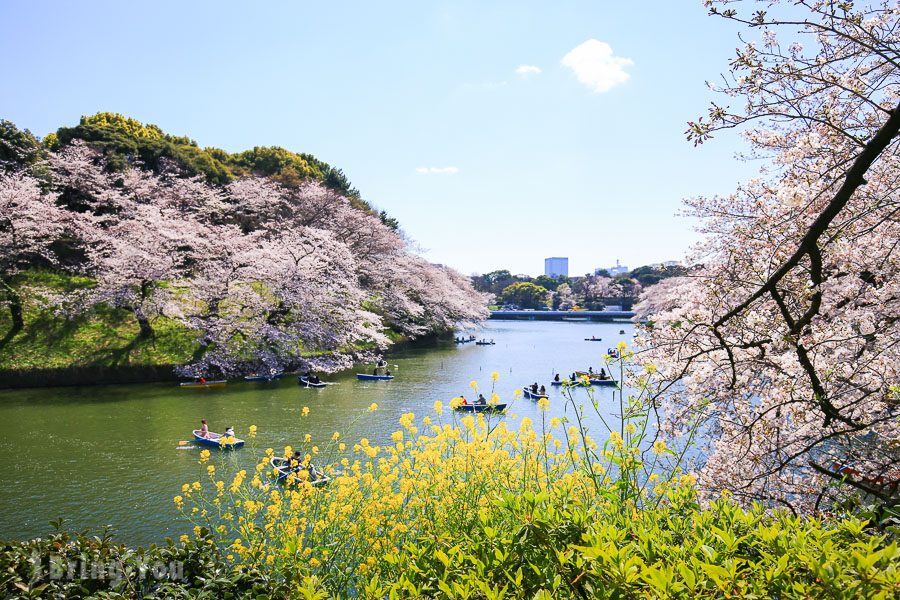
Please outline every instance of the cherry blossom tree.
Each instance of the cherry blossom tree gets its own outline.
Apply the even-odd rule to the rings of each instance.
[[[69,228],[67,224],[73,221],[72,217],[55,205],[56,194],[43,192],[37,180],[21,172],[11,171],[0,174],[0,305],[4,305],[10,312],[11,327],[0,341],[0,348],[8,342],[24,328],[22,297],[13,284],[14,277],[24,269],[38,265],[51,266],[58,262],[53,246]]]
[[[693,263],[705,266],[664,286],[654,286],[639,307],[649,320],[642,342],[644,359],[663,398],[664,429],[673,436],[700,420],[709,436],[699,461],[702,486],[714,493],[727,488],[738,498],[784,505],[798,511],[831,508],[831,501],[854,499],[889,506],[897,504],[900,450],[898,375],[900,324],[898,189],[900,182],[900,43],[897,7],[885,1],[867,5],[824,1],[771,2],[745,16],[742,2],[706,2],[712,13],[760,32],[761,41],[745,43],[732,63],[724,94],[744,101],[740,110],[714,104],[707,119],[691,123],[688,137],[701,144],[717,131],[739,127],[745,132],[755,156],[768,159],[761,175],[725,198],[699,198],[689,201],[689,213],[701,219],[705,241],[696,249]]]
[[[153,171],[136,162],[112,168],[100,152],[77,140],[47,157],[51,192],[43,196],[34,181],[7,177],[9,199],[29,207],[13,221],[17,228],[43,210],[48,216],[48,226],[16,252],[10,250],[5,273],[31,265],[59,235],[52,227],[56,220],[74,219],[79,258],[70,267],[93,278],[92,287],[58,300],[60,315],[78,314],[102,304],[131,312],[139,328],[138,341],[153,338],[155,320],[164,315],[197,332],[198,359],[184,369],[195,374],[211,368],[228,375],[266,368],[307,367],[326,369],[344,368],[365,352],[380,352],[391,342],[384,332],[387,326],[412,336],[445,330],[486,316],[486,300],[458,273],[415,257],[408,242],[375,215],[353,206],[347,198],[318,183],[280,184],[264,178],[249,177],[220,187],[186,173],[176,162],[161,161]]]

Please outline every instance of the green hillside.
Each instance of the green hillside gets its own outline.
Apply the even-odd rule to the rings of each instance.
[[[240,177],[251,175],[266,176],[286,186],[296,186],[305,181],[316,180],[347,197],[353,205],[362,210],[375,214],[373,207],[363,199],[343,172],[307,153],[297,153],[278,147],[259,147],[233,154],[217,148],[202,148],[191,138],[167,134],[158,126],[144,123],[117,113],[100,112],[92,116],[83,116],[77,126],[59,128],[56,133],[46,136],[44,143],[47,149],[54,150],[76,139],[82,140],[92,147],[102,150],[111,164],[123,166],[130,160],[138,159],[153,169],[159,169],[162,159],[175,160],[190,173],[205,175],[209,182],[223,184]],[[382,211],[379,215],[385,224],[395,229],[399,224]]]

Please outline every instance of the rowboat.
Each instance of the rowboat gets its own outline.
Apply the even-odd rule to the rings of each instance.
[[[227,384],[227,380],[213,380],[211,381],[204,381],[184,382],[180,383],[180,387],[185,388],[205,389],[214,388],[222,388]]]
[[[597,342],[602,341],[602,338],[584,338],[584,341],[595,341]]]
[[[273,381],[277,379],[281,379],[284,373],[276,373],[272,375],[247,375],[244,377],[244,381]]]
[[[542,394],[533,392],[528,388],[523,388],[523,394],[525,398],[535,399],[535,400],[550,397],[546,394]]]
[[[466,404],[456,406],[455,410],[462,412],[503,412],[506,408],[508,404],[498,404],[494,405],[488,404]]]
[[[242,447],[245,443],[244,440],[237,438],[229,438],[230,441],[223,443],[219,442],[224,437],[220,434],[209,431],[205,437],[202,435],[200,430],[193,430],[194,441],[199,444],[218,448],[233,449]]]
[[[309,482],[312,486],[317,487],[324,486],[332,479],[322,471],[313,465],[304,468],[310,477],[303,479],[299,476],[300,469],[290,467],[290,459],[282,457],[272,457],[270,460],[270,466],[278,473],[276,481],[281,482],[285,482],[298,483],[304,481]]]
[[[618,385],[617,381],[611,377],[601,378],[599,374],[586,372],[576,372],[576,376],[580,377],[589,377],[591,385],[614,387]]]
[[[298,376],[298,382],[306,387],[317,388],[323,388],[328,385],[324,382],[311,382],[307,377],[303,376]]]
[[[583,380],[577,379],[573,381],[569,381],[568,385],[575,387],[580,386],[584,386]],[[564,383],[564,381],[554,381],[550,381],[552,386],[562,386]]]
[[[392,375],[378,375],[357,373],[357,378],[360,380],[391,380],[395,377]]]
[[[488,342],[486,341],[476,341],[475,344],[478,345],[482,346],[495,345],[495,342],[493,341]]]

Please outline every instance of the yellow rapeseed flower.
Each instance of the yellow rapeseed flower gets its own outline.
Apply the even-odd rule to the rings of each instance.
[[[689,473],[680,477],[680,481],[681,485],[688,486],[694,486],[697,481],[696,475]]]
[[[547,398],[540,398],[537,403],[538,407],[542,410],[547,410],[549,407],[549,399]]]
[[[625,431],[630,434],[634,434],[635,433],[637,428],[636,427],[633,423],[628,423],[625,428]]]
[[[497,381],[499,380],[500,376],[498,372],[497,371],[493,371],[491,374],[491,379],[496,382]]]
[[[378,404],[373,402],[368,408],[369,411],[371,412],[375,412],[378,408]]]
[[[310,410],[308,406],[304,406],[302,409],[302,416],[305,417],[309,415]]]
[[[434,409],[435,413],[440,414],[441,414],[443,408],[443,404],[440,400],[436,400],[434,404]]]
[[[339,439],[340,435],[341,434],[337,431],[335,431],[331,437],[332,441],[336,441]]]
[[[200,456],[200,461],[198,461],[202,464],[206,462],[210,457],[210,451],[206,449],[205,449],[201,451]]]
[[[478,388],[478,384],[476,380],[472,380],[469,385],[472,389],[472,390],[477,392]]]
[[[257,432],[257,426],[255,425],[250,425],[249,429],[249,433],[250,437],[255,437]]]
[[[657,440],[653,445],[653,452],[658,455],[664,453],[666,449],[666,442],[662,440]]]

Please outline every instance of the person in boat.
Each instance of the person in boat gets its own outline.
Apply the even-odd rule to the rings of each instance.
[[[209,434],[209,430],[208,428],[207,421],[204,419],[201,420],[200,436],[204,438],[207,438]]]
[[[307,380],[312,383],[317,384],[321,383],[321,381],[318,375],[313,375]]]
[[[570,377],[570,381],[574,382],[577,381],[577,378],[575,373],[573,372]]]
[[[539,391],[540,395],[546,395],[546,389],[544,385],[541,385]]]
[[[602,380],[607,380],[611,377],[606,373],[605,368],[601,367],[601,371],[599,375],[599,379]]]
[[[464,396],[460,396],[461,401],[461,405],[464,405],[462,406],[468,405],[468,401],[467,400]]]
[[[480,392],[478,397],[474,402],[474,404],[479,405],[484,405],[488,404],[486,399],[482,393],[481,394]]]
[[[289,472],[298,472],[302,466],[303,459],[302,455],[300,451],[295,451],[288,461]]]
[[[589,367],[588,375],[589,373],[589,375],[593,375],[594,373],[592,367]]]
[[[206,381],[205,377],[201,376],[198,377],[198,382],[201,384],[205,384],[206,382]]]
[[[534,382],[531,386],[531,392],[537,394],[538,392],[538,386],[537,382]]]
[[[223,437],[235,437],[234,427],[228,426],[225,430],[223,434]]]
[[[560,382],[560,377],[559,373],[556,373],[554,377],[554,382]]]

